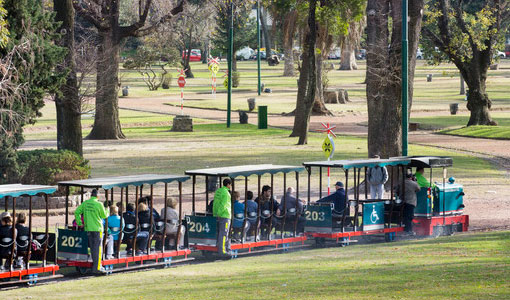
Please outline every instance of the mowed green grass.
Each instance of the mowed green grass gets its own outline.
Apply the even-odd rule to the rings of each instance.
[[[380,244],[355,245],[343,248],[338,247],[241,258],[235,260],[223,261],[165,269],[115,275],[82,280],[62,282],[28,289],[3,292],[4,299],[243,299],[445,299],[510,299],[510,282],[507,277],[510,272],[510,232],[467,234],[443,238]]]
[[[472,137],[482,138],[497,139],[506,139],[504,140],[510,139],[510,126],[471,126],[469,127],[462,127],[464,128],[445,130],[441,131],[442,134],[446,134],[459,136]]]
[[[308,145],[296,146],[297,138],[289,138],[290,130],[271,128],[259,131],[255,125],[233,124],[229,130],[224,124],[196,124],[192,133],[170,132],[170,126],[131,127],[123,130],[128,139],[109,141],[85,141],[84,157],[89,160],[92,167],[92,176],[117,176],[123,174],[166,173],[182,174],[186,170],[202,168],[265,163],[299,165],[306,161],[325,160],[321,146],[325,136],[319,133],[310,133]],[[454,177],[477,180],[502,177],[502,173],[486,160],[436,148],[410,145],[409,155],[437,155],[452,156],[455,165],[448,170]],[[336,149],[334,159],[354,159],[367,157],[366,138],[349,136],[340,136],[335,139]],[[50,131],[46,133],[31,133],[26,135],[26,140],[35,140],[48,139],[54,132]],[[343,171],[333,169],[332,176],[343,178]],[[312,176],[317,177],[317,171]]]

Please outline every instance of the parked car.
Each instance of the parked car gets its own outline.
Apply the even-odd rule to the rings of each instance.
[[[249,47],[244,47],[236,52],[236,56],[237,60],[248,60],[255,54],[255,50],[254,50]]]
[[[505,58],[508,56],[504,53],[506,52],[498,51],[497,50],[496,56],[500,58]]]
[[[329,53],[328,55],[328,59],[340,59],[341,57],[341,49],[337,47],[337,48],[332,49]]]
[[[420,59],[420,60],[424,58],[422,50],[419,48],[418,47],[416,54],[416,59]]]
[[[356,57],[357,59],[361,60],[366,59],[366,49],[360,49],[357,54]]]
[[[201,50],[199,49],[192,49],[191,52],[190,58],[190,62],[196,62],[201,61]],[[185,51],[182,51],[182,59],[184,59],[186,58],[187,50],[183,50]]]
[[[271,54],[273,55],[277,55],[279,59],[280,60],[284,59],[284,55],[276,50],[274,49],[272,49]],[[264,48],[260,48],[260,58],[264,60],[266,59],[266,49]],[[256,60],[257,58],[257,51],[255,50],[253,55],[252,55],[250,59],[252,59]]]

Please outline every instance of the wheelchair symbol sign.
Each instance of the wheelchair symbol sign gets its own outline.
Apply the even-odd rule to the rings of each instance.
[[[373,224],[378,223],[376,222],[380,219],[378,215],[374,204],[372,207],[372,212],[370,216],[370,219]]]

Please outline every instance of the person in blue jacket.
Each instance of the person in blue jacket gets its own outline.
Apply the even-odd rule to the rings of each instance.
[[[347,196],[344,187],[343,183],[341,181],[337,181],[335,185],[335,189],[336,189],[335,193],[329,195],[317,201],[317,203],[333,203],[334,207],[333,215],[341,215],[346,207]]]

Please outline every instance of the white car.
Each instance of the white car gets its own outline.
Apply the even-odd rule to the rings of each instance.
[[[239,60],[249,60],[255,53],[255,51],[249,47],[244,47],[236,52],[236,58]]]
[[[423,53],[421,49],[419,48],[418,47],[416,54],[416,58],[421,60],[422,58],[423,60]]]
[[[496,56],[500,58],[506,58],[506,54],[505,53],[501,51],[497,51]]]

